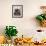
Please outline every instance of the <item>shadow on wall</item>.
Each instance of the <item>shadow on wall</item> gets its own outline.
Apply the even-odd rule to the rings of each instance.
[[[35,26],[39,27],[40,25],[39,21],[35,19],[37,18],[33,16],[33,17],[30,18],[30,22],[33,26],[34,24],[34,28]]]

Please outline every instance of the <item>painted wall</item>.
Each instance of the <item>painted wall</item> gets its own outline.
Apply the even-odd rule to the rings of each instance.
[[[16,26],[18,31],[19,31],[18,36],[21,36],[23,34],[25,36],[31,36],[32,34],[36,34],[36,29],[42,29],[46,30],[45,28],[41,28],[36,21],[35,17],[36,15],[41,13],[40,6],[42,5],[46,5],[46,0],[0,0],[0,34],[2,34],[3,33],[4,35],[4,30],[6,25],[15,25]],[[23,5],[23,18],[12,18],[12,5],[20,5],[18,4]],[[41,34],[41,33],[40,32],[40,34]],[[41,36],[40,35],[40,37],[41,37]]]

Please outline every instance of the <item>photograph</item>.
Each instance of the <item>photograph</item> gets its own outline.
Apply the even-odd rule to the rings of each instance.
[[[12,18],[22,18],[23,16],[23,5],[12,5]]]

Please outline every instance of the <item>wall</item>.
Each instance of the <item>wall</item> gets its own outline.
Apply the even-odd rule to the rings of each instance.
[[[18,36],[21,36],[23,34],[25,36],[31,36],[32,34],[36,34],[36,29],[42,29],[46,30],[45,28],[43,28],[39,27],[38,23],[36,22],[35,17],[36,15],[41,13],[41,11],[39,7],[42,5],[46,5],[46,0],[0,0],[0,33],[2,34],[3,33],[4,35],[4,30],[6,25],[15,25],[16,26],[18,31],[19,31]],[[12,5],[18,5],[19,4],[23,5],[23,18],[12,18]],[[41,36],[40,35],[40,37],[41,37]]]

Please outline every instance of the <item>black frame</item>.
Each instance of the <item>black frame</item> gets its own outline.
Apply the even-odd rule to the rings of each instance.
[[[12,5],[12,18],[23,18],[23,5],[16,5]],[[19,17],[14,17],[13,14],[13,8],[14,6],[17,7],[17,6],[21,6],[22,10],[22,15]]]

